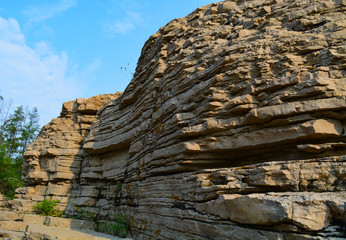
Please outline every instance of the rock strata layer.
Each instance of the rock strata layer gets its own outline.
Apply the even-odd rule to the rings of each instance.
[[[12,202],[15,209],[21,212],[31,212],[33,205],[46,198],[60,201],[58,207],[61,209],[65,209],[68,200],[71,194],[73,184],[79,183],[79,179],[84,152],[82,148],[82,144],[89,131],[88,129],[95,120],[97,111],[107,102],[120,96],[121,92],[114,94],[109,94],[99,95],[88,99],[84,98],[79,98],[74,101],[64,102],[61,113],[59,117],[54,119],[42,128],[37,138],[28,148],[24,155],[25,161],[24,166],[25,182],[27,186],[16,190],[16,197]]]
[[[88,117],[72,114],[70,105],[77,105],[79,101],[66,104],[61,116],[44,127],[39,136],[26,152],[27,172],[26,181],[29,186],[18,190],[18,197],[15,201],[29,204],[48,195],[60,199],[67,215],[74,216],[81,210],[93,212],[100,218],[113,219],[121,213],[131,220],[131,233],[138,239],[324,239],[331,237],[346,237],[346,183],[346,83],[345,74],[346,2],[339,0],[258,0],[252,1],[226,1],[201,7],[186,17],[174,20],[163,27],[145,43],[133,79],[122,95],[108,102],[99,110],[97,120],[93,115],[89,120],[88,103],[78,105],[78,111]],[[82,142],[83,133],[90,125],[90,131]],[[88,119],[87,125],[80,119]]]

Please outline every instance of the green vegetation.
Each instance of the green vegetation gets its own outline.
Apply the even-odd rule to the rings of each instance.
[[[85,209],[78,206],[72,201],[70,201],[70,203],[73,207],[74,205],[75,210],[74,211],[78,214],[72,217],[74,219],[84,219],[95,222],[97,221],[97,216],[95,212],[92,212],[90,208],[88,207]]]
[[[98,221],[96,222],[94,230],[96,231],[105,233],[124,238],[127,237],[128,232],[130,225],[130,220],[125,217],[124,215],[120,214],[118,215],[114,215],[115,219],[115,221],[114,222],[110,222],[102,221],[104,222]]]
[[[10,114],[11,104],[6,102],[2,96],[0,96],[0,170],[0,192],[9,198],[13,198],[15,193],[15,189],[23,185],[22,174],[23,156],[25,151],[28,146],[35,138],[39,129],[39,115],[36,108],[30,110],[21,106],[17,107],[12,114]]]
[[[118,180],[116,188],[114,191],[114,195],[113,199],[114,203],[115,206],[119,204],[120,199],[121,195],[122,185],[123,184],[120,180],[119,182]]]
[[[117,215],[113,215],[115,219],[114,221],[108,221],[100,220],[99,215],[94,212],[92,212],[90,208],[84,208],[84,209],[77,206],[71,201],[70,203],[74,206],[75,210],[73,211],[77,212],[77,215],[72,218],[77,219],[85,219],[94,222],[94,230],[98,232],[101,232],[109,234],[120,237],[126,237],[128,233],[130,226],[130,220],[122,214],[121,213]],[[98,210],[101,211],[100,207]]]
[[[55,200],[51,201],[51,200],[46,199],[41,202],[38,202],[34,207],[34,212],[43,216],[47,216],[60,217],[64,214],[64,212],[55,208],[57,204],[57,203],[61,202],[59,200]]]

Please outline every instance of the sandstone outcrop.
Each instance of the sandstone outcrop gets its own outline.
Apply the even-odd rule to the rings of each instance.
[[[30,145],[25,153],[25,159],[24,170],[26,187],[20,188],[16,190],[16,198],[12,202],[15,208],[21,212],[31,212],[34,204],[46,198],[54,200],[60,200],[59,209],[65,209],[68,200],[71,193],[72,185],[78,182],[84,151],[81,147],[84,139],[87,135],[88,129],[95,120],[97,111],[107,102],[120,96],[121,92],[115,94],[108,94],[100,95],[87,99],[83,98],[79,98],[74,101],[64,102],[61,113],[59,117],[54,119],[48,124],[43,127],[35,141]]]
[[[8,199],[5,197],[0,193],[0,209],[3,207],[7,207],[8,205]]]
[[[331,237],[346,237],[346,80],[345,76],[346,2],[341,0],[258,0],[252,1],[226,1],[201,7],[186,17],[174,20],[163,27],[145,43],[133,78],[123,94],[116,99],[108,101],[86,125],[68,110],[62,112],[62,116],[44,127],[25,155],[27,162],[27,188],[18,189],[17,206],[25,201],[29,204],[46,196],[60,199],[67,215],[72,216],[82,209],[93,212],[103,219],[113,219],[119,212],[131,219],[131,233],[137,239],[324,239]],[[90,131],[82,142],[82,134],[90,125]],[[90,113],[85,105],[81,104],[80,112]]]

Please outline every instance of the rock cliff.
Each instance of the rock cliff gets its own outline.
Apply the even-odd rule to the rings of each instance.
[[[55,200],[60,200],[60,208],[64,209],[70,196],[73,184],[79,184],[79,178],[84,152],[82,148],[82,144],[89,131],[88,129],[95,120],[97,111],[107,102],[118,97],[122,94],[120,92],[115,94],[106,94],[93,97],[88,99],[80,98],[74,101],[64,102],[61,113],[59,117],[54,119],[48,124],[43,127],[35,141],[30,145],[24,155],[25,160],[23,170],[27,187],[20,188],[16,190],[16,198],[12,202],[15,209],[21,212],[30,212],[35,203],[49,197]]]
[[[45,197],[61,200],[60,205],[70,217],[82,209],[93,212],[103,219],[112,219],[121,212],[131,220],[131,233],[137,239],[324,239],[330,237],[346,237],[346,182],[346,83],[345,74],[346,2],[342,0],[257,0],[253,1],[224,1],[199,8],[186,17],[174,20],[163,27],[144,44],[133,79],[122,95],[107,95],[65,103],[61,116],[44,127],[38,137],[25,154],[27,187],[18,189],[16,198],[12,203],[21,211],[29,210],[30,206]]]

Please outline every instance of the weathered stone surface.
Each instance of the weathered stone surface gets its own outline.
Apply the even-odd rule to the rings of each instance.
[[[26,160],[24,167],[24,171],[26,175],[25,180],[28,186],[16,190],[16,201],[12,202],[16,209],[23,212],[30,212],[34,203],[41,201],[45,198],[55,199],[60,200],[59,207],[63,209],[67,203],[66,199],[71,195],[71,188],[80,174],[82,158],[84,152],[81,145],[89,130],[88,129],[96,118],[97,111],[107,102],[120,96],[120,92],[115,94],[109,94],[99,95],[88,99],[80,98],[74,101],[70,101],[63,104],[61,115],[43,127],[37,138],[28,148],[24,156]]]
[[[26,228],[26,224],[22,222],[6,221],[0,221],[0,228],[1,230],[10,231],[20,232],[24,232]]]
[[[331,211],[328,206],[344,205],[345,193],[308,193],[304,192],[296,193],[286,192],[284,193],[251,194],[247,195],[232,194],[220,195],[217,199],[204,204],[200,204],[196,209],[215,215],[219,216],[224,219],[231,219],[232,221],[244,224],[265,225],[271,226],[280,224],[290,222],[309,231],[316,231],[321,230],[331,225],[332,218]]]
[[[186,17],[174,20],[163,27],[145,43],[133,78],[123,94],[117,98],[101,104],[96,98],[64,103],[61,116],[44,127],[38,137],[25,154],[28,187],[17,190],[16,206],[28,206],[40,196],[61,200],[66,215],[74,216],[89,211],[101,219],[114,221],[120,213],[130,219],[132,234],[138,239],[323,239],[346,236],[345,204],[346,200],[346,122],[345,33],[345,2],[336,0],[292,0],[286,1],[258,0],[252,1],[226,1],[201,7]]]
[[[3,207],[7,207],[9,203],[8,204],[8,199],[5,197],[0,193],[0,208]]]
[[[25,214],[23,217],[23,222],[27,223],[27,224],[31,223],[29,224],[43,224],[41,225],[45,224],[47,217],[48,216],[43,216],[35,214]]]
[[[1,230],[0,231],[0,237],[1,239],[12,240],[22,240],[24,238],[24,234],[20,232],[11,231]]]
[[[22,219],[22,216],[19,214],[15,212],[9,211],[0,211],[0,221],[14,221]]]
[[[90,221],[81,220],[77,219],[68,219],[56,217],[47,217],[45,220],[44,224],[48,226],[62,227],[66,228],[77,229],[93,229],[94,223]]]

